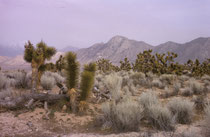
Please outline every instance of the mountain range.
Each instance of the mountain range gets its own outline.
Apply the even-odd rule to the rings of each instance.
[[[67,51],[73,51],[77,53],[77,56],[80,63],[83,64],[98,60],[98,59],[102,58],[109,59],[112,63],[117,64],[126,57],[132,62],[134,62],[138,53],[143,51],[146,50],[151,49],[153,50],[153,54],[156,53],[167,53],[168,51],[173,52],[178,54],[178,56],[175,61],[180,62],[178,63],[183,63],[190,59],[193,60],[198,59],[203,62],[206,58],[210,58],[210,37],[201,37],[185,43],[179,43],[171,42],[171,41],[161,44],[157,46],[153,46],[144,42],[145,41],[140,41],[132,40],[122,36],[115,36],[108,41],[109,42],[103,43],[98,43],[88,48],[78,49],[66,48],[56,53],[56,54],[51,60],[51,62],[55,62],[59,57],[62,54]],[[23,60],[23,55],[19,55],[15,57],[11,57],[5,56],[0,51],[0,66],[5,69],[17,68],[19,69],[26,68],[30,68],[30,65]]]

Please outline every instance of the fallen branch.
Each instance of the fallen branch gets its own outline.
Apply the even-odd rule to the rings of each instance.
[[[0,108],[12,109],[25,108],[26,106],[26,109],[28,105],[34,102],[37,101],[44,102],[42,103],[47,102],[49,104],[53,104],[57,102],[57,101],[64,100],[68,99],[68,96],[67,95],[59,94],[60,95],[56,94],[52,94],[38,93],[29,93],[31,94],[26,94],[19,97],[14,98],[9,100],[0,100]],[[26,103],[27,105],[25,105]],[[32,101],[33,99],[33,102]]]

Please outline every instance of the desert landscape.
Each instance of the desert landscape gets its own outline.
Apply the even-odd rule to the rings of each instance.
[[[210,19],[210,2],[205,0],[196,1],[188,0],[184,1],[180,0],[172,1],[161,0],[157,1],[137,0],[117,0],[113,1],[105,0],[24,0],[0,0],[0,111],[0,137],[210,137]]]

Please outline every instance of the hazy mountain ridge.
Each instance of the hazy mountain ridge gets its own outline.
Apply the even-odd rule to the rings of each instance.
[[[154,54],[155,53],[167,53],[168,51],[173,52],[178,54],[176,61],[180,63],[184,63],[190,59],[193,60],[198,59],[203,62],[206,58],[210,58],[210,37],[206,38],[202,38],[202,37],[195,39],[189,42],[183,44],[172,42],[171,41],[161,44],[157,46],[153,46],[142,41],[140,41],[132,40],[122,36],[115,36],[110,40],[106,43],[104,43],[96,44],[88,48],[79,50],[76,52],[78,56],[79,61],[82,63],[87,63],[93,61],[95,61],[101,58],[110,59],[113,63],[117,64],[126,57],[131,61],[135,61],[136,57],[137,54],[145,50],[152,49]]]
[[[169,42],[164,43],[157,46],[153,46],[142,41],[140,41],[132,40],[122,36],[116,36],[112,38],[106,43],[98,43],[88,48],[78,49],[80,50],[75,51],[77,54],[78,59],[81,64],[83,64],[98,60],[98,59],[103,58],[111,60],[113,63],[117,64],[126,57],[131,61],[135,61],[136,57],[137,54],[145,50],[152,49],[154,53],[158,52],[159,53],[173,52],[178,54],[178,58],[175,60],[179,62],[179,63],[183,63],[190,59],[193,60],[198,59],[203,62],[206,58],[210,58],[210,37],[206,38],[201,37],[188,42],[182,44],[169,41]],[[2,54],[0,54],[0,66],[3,68],[15,68],[19,69],[23,68],[28,67],[30,68],[30,64],[25,62],[23,58],[23,55],[17,56],[13,58],[12,57],[2,56]],[[51,62],[55,63],[55,62],[59,57],[59,56],[64,54],[64,52],[57,52],[55,56],[53,56],[51,60],[46,62]]]

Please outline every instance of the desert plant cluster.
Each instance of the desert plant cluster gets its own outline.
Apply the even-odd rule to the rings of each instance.
[[[32,71],[27,72],[22,70],[14,71],[0,71],[0,108],[10,109],[10,106],[22,105],[28,108],[33,104],[34,100],[39,100],[43,103],[43,107],[47,109],[47,115],[53,113],[49,109],[56,111],[63,111],[76,114],[89,114],[91,106],[99,105],[99,109],[95,110],[94,117],[94,121],[99,124],[101,128],[110,131],[114,130],[119,132],[138,131],[144,128],[161,131],[175,132],[177,124],[190,125],[196,122],[198,118],[206,120],[202,129],[204,136],[210,136],[210,107],[209,103],[210,87],[210,66],[209,59],[201,63],[197,59],[195,62],[189,61],[185,64],[174,63],[174,59],[178,56],[174,53],[160,54],[153,55],[151,49],[138,54],[135,63],[131,64],[126,57],[121,63],[119,67],[112,64],[109,60],[103,59],[88,64],[82,65],[77,61],[77,56],[74,52],[69,52],[59,58],[55,64],[45,63],[45,60],[49,59],[56,53],[56,49],[48,46],[42,41],[35,46],[29,41],[25,47],[24,59],[31,63]],[[26,94],[31,94],[26,102],[23,101],[26,97],[21,98],[21,101],[15,100],[15,103],[11,105],[11,100]],[[16,93],[17,89],[21,91],[21,95]],[[48,103],[53,105],[47,107]],[[41,96],[40,100],[37,96]]]

